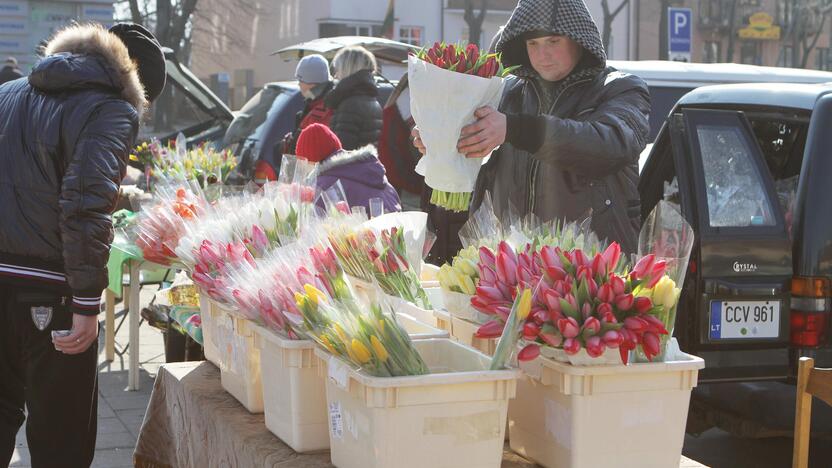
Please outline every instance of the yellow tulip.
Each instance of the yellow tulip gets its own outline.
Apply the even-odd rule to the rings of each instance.
[[[298,292],[295,292],[294,297],[298,308],[303,309],[305,305],[305,296]]]
[[[388,359],[389,355],[386,349],[380,341],[375,336],[371,336],[371,345],[376,355],[382,363]]]
[[[305,284],[304,289],[306,293],[309,298],[313,303],[318,304],[325,297],[324,293],[312,285],[310,284]]]
[[[518,306],[517,313],[518,320],[523,321],[527,318],[530,312],[531,308],[532,296],[532,290],[527,288],[523,290]]]
[[[139,160],[138,158],[135,154],[131,154],[129,157],[130,160],[136,162],[140,161]]]
[[[336,332],[339,338],[344,344],[348,349],[350,344],[350,343],[348,338],[345,332],[341,326],[337,323],[335,323],[334,326]]]
[[[351,344],[353,353],[355,357],[360,364],[365,364],[370,361],[372,356],[368,348],[362,343],[359,340],[354,338]]]
[[[663,276],[655,286],[652,293],[653,303],[658,306],[663,306],[669,309],[675,306],[677,298],[677,290],[675,282],[667,276]]]

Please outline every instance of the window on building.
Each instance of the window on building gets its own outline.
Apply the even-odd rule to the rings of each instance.
[[[832,70],[832,63],[830,63],[830,48],[816,48],[816,68],[819,70]]]
[[[703,62],[708,63],[718,63],[721,59],[721,42],[717,41],[705,41],[703,48]]]
[[[762,65],[762,56],[760,43],[756,41],[747,41],[741,43],[741,64]]]
[[[778,61],[777,66],[782,67],[792,67],[793,63],[794,55],[794,50],[792,46],[786,45],[782,49],[778,57]]]
[[[404,43],[410,44],[416,46],[423,46],[423,28],[420,27],[404,26],[399,28],[399,40]]]
[[[361,24],[339,23],[319,23],[319,35],[321,38],[341,36],[370,36],[377,37],[381,36],[382,30],[382,24]]]

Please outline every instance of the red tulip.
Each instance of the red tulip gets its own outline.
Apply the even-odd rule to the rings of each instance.
[[[649,332],[644,334],[642,341],[642,349],[644,353],[648,360],[652,361],[652,358],[659,354],[660,350],[660,340],[658,335]]]
[[[577,337],[580,333],[580,327],[576,320],[571,317],[558,320],[558,329],[564,338],[573,338]]]
[[[619,244],[613,241],[607,248],[604,252],[603,256],[607,266],[609,272],[615,271],[619,261],[621,254],[621,250]]]
[[[563,343],[563,348],[565,352],[569,355],[573,355],[578,353],[581,348],[581,344],[579,340],[574,338],[566,338]]]
[[[508,285],[504,282],[498,280],[495,284],[505,298],[509,298],[514,299],[513,288]]]
[[[593,277],[602,276],[606,275],[606,264],[601,254],[597,253],[593,259],[591,263],[592,273],[593,271]]]
[[[588,317],[585,321],[582,327],[581,334],[585,339],[591,336],[597,335],[601,329],[601,324],[599,320],[595,317]]]
[[[669,334],[665,326],[663,322],[653,315],[646,314],[640,317],[647,322],[648,326],[648,332],[663,335]]]
[[[655,254],[649,254],[639,259],[635,266],[630,274],[631,279],[635,280],[639,280],[645,277],[652,268],[655,261]]]
[[[517,255],[517,260],[518,266],[524,267],[530,271],[532,270],[533,266],[532,258],[529,254],[527,250]]]
[[[531,270],[523,266],[519,266],[517,270],[517,278],[519,282],[523,282],[528,284],[532,283],[534,279],[534,275],[532,274]]]
[[[552,329],[550,333],[543,331],[542,330],[539,336],[543,342],[550,346],[555,348],[560,347],[563,343],[564,339],[562,335],[556,331]]]
[[[554,248],[550,246],[544,246],[539,250],[540,257],[545,268],[553,267],[557,267],[563,269],[563,265],[559,256],[556,252]]]
[[[609,348],[617,348],[623,343],[624,339],[621,333],[616,330],[609,330],[602,335],[602,339],[605,345]]]
[[[597,299],[605,303],[611,303],[615,300],[615,296],[612,285],[608,283],[605,283],[600,286],[596,295]]]
[[[624,321],[624,328],[637,334],[643,333],[647,330],[649,326],[647,322],[643,319],[638,317],[627,317]]]
[[[503,321],[507,321],[510,313],[510,308],[506,306],[497,306],[494,310],[496,315],[502,319]]]
[[[479,250],[480,265],[481,264],[492,269],[494,269],[496,265],[496,256],[491,250],[486,247],[481,247]]]
[[[617,296],[624,294],[626,285],[622,277],[612,274],[610,276],[609,283],[612,287],[614,294]]]
[[[592,313],[592,307],[590,303],[589,302],[585,302],[582,306],[581,311],[582,317],[585,319],[590,318],[590,317]]]
[[[524,362],[533,360],[537,358],[540,354],[540,347],[536,344],[529,344],[522,349],[517,355],[518,361]]]
[[[486,314],[490,314],[492,309],[490,304],[484,301],[484,299],[480,296],[473,296],[470,300],[470,305],[477,310]]]
[[[502,302],[507,299],[498,288],[486,286],[478,286],[476,289],[476,297],[479,297],[483,302],[487,304],[497,302]]]
[[[476,332],[475,336],[478,338],[483,338],[487,339],[500,337],[502,334],[504,326],[503,322],[496,320],[492,320],[479,327]]]
[[[575,249],[573,254],[575,259],[574,263],[578,266],[587,266],[591,263],[588,258],[584,252],[580,249]]]
[[[550,315],[548,311],[544,309],[537,309],[532,312],[530,316],[534,322],[540,326],[550,321]]]
[[[641,296],[634,299],[634,307],[636,311],[640,314],[645,314],[653,308],[652,300],[648,297]]]
[[[647,284],[646,288],[653,288],[658,282],[665,273],[667,268],[666,261],[661,260],[654,263],[649,274],[650,279]]]
[[[602,303],[597,306],[596,310],[598,315],[604,323],[617,323],[612,306],[608,303]]]
[[[513,255],[509,255],[501,251],[497,256],[496,263],[496,272],[499,280],[509,285],[515,285],[517,282],[516,269],[517,271],[517,265]]]
[[[495,271],[490,267],[479,264],[478,267],[480,275],[480,284],[493,285],[497,281],[497,277]]]
[[[523,325],[522,334],[523,338],[530,341],[534,341],[540,333],[540,326],[533,322],[527,322]]]
[[[592,336],[586,340],[586,346],[587,352],[589,356],[594,358],[599,357],[603,354],[606,348],[606,347],[600,336]]]
[[[633,306],[634,302],[634,298],[632,294],[628,294],[619,296],[615,300],[615,304],[618,309],[622,311],[629,311]]]
[[[595,297],[599,289],[597,284],[594,279],[590,278],[588,282],[587,281],[588,289],[588,290],[590,297]]]

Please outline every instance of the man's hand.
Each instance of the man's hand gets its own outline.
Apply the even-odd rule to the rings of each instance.
[[[469,158],[482,158],[488,155],[496,148],[505,142],[506,134],[506,116],[495,109],[487,106],[476,110],[475,115],[478,120],[474,123],[462,128],[460,138],[458,142],[458,151]]]
[[[99,329],[97,316],[88,316],[77,314],[73,314],[73,319],[72,332],[69,336],[63,337],[57,337],[52,340],[57,350],[69,355],[80,354],[86,351],[97,338]]]
[[[420,133],[418,127],[414,127],[411,133],[412,141],[415,148],[423,155],[426,153],[426,149],[420,137]]]

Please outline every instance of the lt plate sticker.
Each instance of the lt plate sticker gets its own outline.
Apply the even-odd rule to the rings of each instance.
[[[775,338],[779,337],[780,315],[780,301],[711,301],[711,309],[709,337],[713,340],[726,339],[750,339]]]

